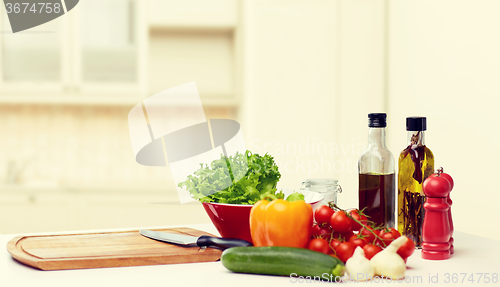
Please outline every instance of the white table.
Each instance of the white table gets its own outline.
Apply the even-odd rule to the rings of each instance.
[[[309,286],[313,284],[328,284],[316,282],[298,282],[298,278],[241,274],[233,273],[224,268],[220,262],[170,265],[92,269],[55,271],[41,271],[24,265],[12,259],[6,248],[7,242],[17,235],[0,235],[0,246],[3,246],[0,252],[0,287],[26,287],[30,286],[71,287],[83,286],[87,287],[106,286],[139,286],[144,287],[155,286],[232,286],[281,286],[285,285],[298,286]],[[500,286],[500,281],[492,282],[492,274],[496,274],[497,278],[500,273],[500,241],[491,240],[463,233],[455,232],[455,253],[451,259],[442,261],[423,260],[420,256],[420,251],[416,251],[408,260],[407,265],[406,280],[414,283],[384,282],[370,282],[366,284],[394,286],[408,285],[413,286],[479,286]],[[215,234],[219,234],[211,224],[187,225]],[[467,281],[472,273],[475,283]],[[484,282],[486,272],[488,273],[489,283]],[[454,273],[458,283],[452,283]],[[482,273],[481,283],[476,282],[480,278],[478,273]],[[467,274],[462,284],[463,273]],[[445,283],[449,275],[449,285]],[[438,279],[437,283],[429,282]]]

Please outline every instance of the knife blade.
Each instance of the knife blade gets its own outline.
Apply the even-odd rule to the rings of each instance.
[[[222,250],[233,247],[240,247],[253,246],[250,242],[241,239],[210,237],[212,236],[203,235],[199,237],[180,234],[169,233],[156,231],[146,230],[140,230],[140,234],[151,239],[174,244],[181,245],[186,247],[196,245],[200,247],[210,247],[217,248]]]

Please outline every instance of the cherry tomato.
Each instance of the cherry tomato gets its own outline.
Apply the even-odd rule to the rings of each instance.
[[[412,255],[415,249],[415,245],[413,241],[409,238],[408,238],[406,242],[398,249],[397,253],[406,261],[406,257],[407,258]]]
[[[331,249],[336,250],[336,249],[342,242],[341,240],[334,238],[330,241],[330,245]]]
[[[392,234],[393,234],[394,239],[396,239],[400,237],[401,235],[401,234],[397,229],[393,228],[389,228],[391,233]]]
[[[393,235],[390,231],[387,231],[383,229],[379,232],[378,236],[382,239],[378,239],[377,242],[380,246],[385,247],[386,247],[395,239]]]
[[[333,232],[332,237],[332,238],[336,238],[341,240],[342,241],[348,241],[350,238],[354,233],[351,231],[347,231],[349,232],[343,233]]]
[[[382,246],[388,246],[392,241],[401,236],[401,235],[396,229],[392,228],[383,228],[385,229],[381,229],[378,235],[378,236],[382,238],[383,243],[378,240],[378,243]]]
[[[373,230],[374,229],[370,226],[366,226],[362,228],[359,233],[360,234],[362,235],[364,240],[368,243],[373,243],[376,237],[375,236],[372,232],[377,233],[377,231]]]
[[[370,260],[374,255],[383,250],[382,249],[382,248],[376,245],[372,244],[366,244],[363,248],[365,255],[366,258]]]
[[[311,239],[317,237],[317,234],[319,234],[320,226],[316,224],[311,228]]]
[[[424,181],[423,186],[424,193],[428,196],[433,197],[446,197],[451,190],[451,183],[444,177],[436,175],[437,176],[429,177]]]
[[[342,234],[351,231],[352,227],[352,223],[353,221],[348,217],[347,216],[343,210],[335,212],[331,217],[330,220],[330,224],[333,230],[337,232]]]
[[[331,250],[329,246],[329,242],[324,239],[320,238],[313,238],[315,239],[311,239],[308,244],[308,249],[326,254],[329,254]]]
[[[332,235],[332,231],[330,227],[326,226],[322,226],[315,224],[312,228],[312,238],[322,238],[329,241],[330,240]]]
[[[359,210],[356,209],[349,212],[350,215],[355,219],[361,222],[362,222],[363,225],[366,225],[367,223],[367,217],[364,215],[358,213],[360,213]],[[353,220],[352,229],[354,231],[358,231],[363,227],[358,222],[354,221]]]
[[[315,221],[319,224],[328,224],[330,223],[330,219],[334,212],[330,207],[326,205],[323,205],[321,206],[315,210],[314,215]]]
[[[355,234],[354,234],[350,237],[349,242],[353,243],[356,247],[358,246],[362,248],[363,246],[367,244],[366,241],[359,236]]]
[[[346,262],[353,254],[355,249],[355,245],[350,242],[344,242],[340,244],[335,250],[338,257],[341,261]]]

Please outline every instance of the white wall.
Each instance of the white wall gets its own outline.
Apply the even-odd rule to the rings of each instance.
[[[431,1],[427,0],[415,1],[391,0],[389,4],[389,66],[388,81],[389,95],[388,100],[389,124],[391,128],[389,143],[395,152],[404,148],[406,139],[402,132],[405,128],[405,116],[420,115],[428,117],[427,145],[434,152],[436,167],[442,166],[455,179],[455,187],[451,194],[454,204],[452,208],[455,229],[495,239],[500,235],[500,230],[491,224],[497,219],[497,203],[500,199],[500,189],[497,184],[500,140],[500,136],[497,132],[500,89],[500,39],[499,35],[500,21],[498,14],[500,10],[500,2],[495,0],[485,1]]]
[[[280,187],[299,188],[302,181],[308,177],[324,177],[331,175],[326,166],[333,161],[334,157],[326,154],[322,155],[312,151],[313,146],[322,143],[329,144],[336,141],[334,120],[337,83],[337,22],[334,16],[338,13],[335,1],[290,1],[286,0],[274,1],[259,0],[243,2],[243,22],[244,60],[242,119],[247,148],[259,153],[269,152],[281,164],[280,169],[282,176]],[[320,167],[322,156],[325,168],[322,172]]]
[[[385,0],[341,0],[340,5],[340,12],[338,18],[340,28],[338,36],[339,51],[337,56],[339,60],[339,87],[336,105],[337,121],[336,130],[338,137],[338,143],[341,148],[339,152],[339,159],[345,167],[342,171],[335,174],[343,188],[343,193],[338,199],[340,206],[345,208],[358,207],[358,180],[357,162],[367,145],[368,135],[368,113],[379,112],[386,112],[384,95],[385,91],[384,71],[385,67],[385,31],[384,27],[385,15]]]
[[[338,179],[343,191],[337,202],[343,207],[357,207],[358,190],[357,162],[367,143],[367,113],[385,111],[384,100],[384,23],[385,8],[383,0],[302,1],[244,1],[243,11],[244,21],[244,84],[243,123],[248,148],[257,152],[269,152],[281,163],[280,170],[283,176],[279,187],[298,188],[305,178],[329,177]]]
[[[493,230],[490,223],[495,217],[496,202],[500,199],[495,183],[500,137],[496,132],[496,112],[500,88],[500,38],[498,37],[500,1],[408,1],[404,0],[278,1],[254,1],[243,1],[244,69],[244,97],[242,121],[248,148],[259,152],[268,151],[280,162],[291,162],[288,168],[281,168],[283,176],[280,187],[298,187],[303,179],[310,177],[333,177],[339,179],[344,191],[339,197],[340,206],[357,207],[357,177],[356,162],[367,140],[367,113],[372,112],[388,112],[387,145],[396,158],[406,144],[405,117],[417,115],[428,116],[427,143],[434,153],[437,167],[441,166],[455,178],[456,186],[452,193],[455,230],[497,239],[500,230]],[[312,153],[311,149],[321,143],[337,145],[336,155],[329,150]],[[315,170],[316,164],[322,165],[321,158],[335,168]],[[281,145],[297,146],[298,150],[280,150]],[[304,170],[296,170],[296,166],[306,160]]]

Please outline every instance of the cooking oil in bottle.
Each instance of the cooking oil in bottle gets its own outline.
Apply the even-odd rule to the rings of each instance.
[[[422,240],[422,227],[424,216],[424,210],[423,205],[425,201],[425,197],[422,191],[422,185],[425,179],[433,173],[434,167],[434,156],[430,149],[425,145],[426,117],[408,117],[406,120],[406,127],[407,131],[408,145],[400,154],[399,158],[398,181],[398,228],[399,232],[413,240],[417,248],[421,248]]]
[[[381,226],[395,227],[395,179],[394,160],[393,156],[386,146],[385,141],[386,113],[372,113],[368,115],[369,123],[368,147],[361,156],[358,163],[359,175],[359,188],[358,192],[359,198],[359,210],[363,210],[370,220]]]

